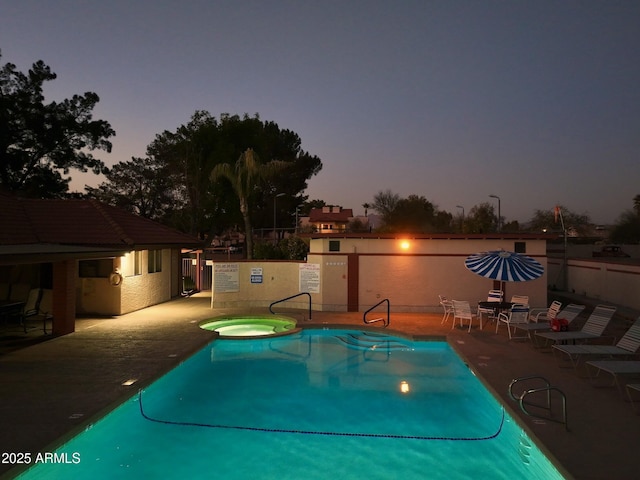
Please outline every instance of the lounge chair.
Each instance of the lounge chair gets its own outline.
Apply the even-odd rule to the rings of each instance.
[[[53,292],[49,289],[38,290],[38,299],[35,308],[25,309],[22,320],[25,333],[27,332],[27,323],[34,320],[42,321],[42,328],[44,333],[47,334],[47,322],[53,320],[53,316],[52,312],[53,306]],[[29,302],[26,303],[30,306]]]
[[[590,373],[591,380],[595,382],[596,380],[602,372],[606,372],[612,376],[612,382],[610,386],[616,386],[621,394],[623,396],[621,378],[627,376],[640,376],[640,361],[632,360],[595,360],[593,361],[588,361],[585,363],[588,372],[591,370],[595,372],[594,376]]]
[[[631,392],[633,391],[640,392],[640,384],[636,383],[632,384],[627,384],[626,387],[628,397],[634,411],[637,415],[638,412],[636,408],[635,403],[634,397]]]
[[[516,324],[513,325],[515,330],[521,330],[526,332],[526,337],[533,341],[532,333],[551,330],[551,321],[555,318],[562,318],[567,320],[569,324],[585,309],[585,305],[570,304],[558,312],[555,305],[552,304],[547,313],[538,317],[545,320],[543,321],[531,321],[532,317],[531,312],[529,315],[529,322]]]
[[[455,325],[456,319],[460,319],[460,324],[463,328],[463,320],[469,320],[469,332],[471,331],[471,327],[472,323],[474,317],[478,317],[480,322],[480,327],[482,330],[482,319],[480,315],[477,315],[471,312],[470,305],[468,301],[460,301],[452,300],[454,314],[454,318],[452,328],[453,329]]]
[[[592,345],[588,344],[576,345],[553,345],[554,352],[562,352],[568,356],[574,368],[578,366],[581,358],[585,356],[630,356],[636,354],[640,348],[640,317],[638,317],[634,323],[617,343],[616,345]]]
[[[192,295],[197,292],[196,291],[196,287],[195,283],[191,277],[189,276],[185,276],[182,280],[182,285],[183,283],[181,295],[187,297]]]
[[[542,337],[547,343],[552,340],[555,344],[566,341],[581,342],[586,342],[595,339],[600,338],[616,311],[617,307],[602,305],[597,305],[580,331],[554,331],[550,332],[540,331],[536,332],[536,337]]]
[[[38,312],[38,305],[40,301],[41,291],[39,288],[35,288],[29,290],[28,296],[20,314],[20,322],[22,325],[25,333],[27,333],[27,329],[26,320],[30,317],[36,315]]]
[[[511,327],[514,326],[514,334],[516,324],[528,324],[529,308],[527,304],[514,304],[508,314],[502,313],[499,314],[496,324],[496,334],[498,333],[498,329],[501,323],[506,323],[509,337],[510,340],[516,338],[527,338],[527,336],[517,337],[512,334]]]

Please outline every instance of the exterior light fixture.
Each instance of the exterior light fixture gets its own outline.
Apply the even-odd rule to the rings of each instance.
[[[410,392],[410,386],[408,382],[403,380],[403,381],[400,382],[400,389],[401,393],[406,394]]]
[[[411,245],[409,241],[407,240],[402,240],[400,243],[400,248],[405,251],[409,250],[409,249]]]

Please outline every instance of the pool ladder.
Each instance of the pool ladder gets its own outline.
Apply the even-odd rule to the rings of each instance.
[[[522,411],[529,416],[564,424],[566,431],[569,431],[567,420],[567,403],[565,394],[558,388],[552,385],[546,378],[539,376],[528,376],[517,378],[512,380],[509,386],[509,394],[512,399],[518,402]],[[562,415],[561,419],[554,418],[552,407],[551,396],[552,392],[556,392],[560,396],[562,403]],[[537,381],[538,385],[543,385],[536,388],[532,388],[524,390],[518,394],[514,393],[514,387],[520,382]],[[536,403],[526,398],[532,395],[534,398],[540,394],[544,394],[546,401],[545,403]],[[531,412],[527,407],[534,407],[548,411],[547,417],[537,414]]]
[[[389,299],[385,298],[364,312],[363,317],[363,322],[366,324],[370,324],[378,322],[382,322],[383,326],[385,328],[389,325],[390,321],[390,303]],[[386,304],[386,310],[387,312],[386,317],[381,317],[370,319],[367,318],[367,314],[385,302]]]

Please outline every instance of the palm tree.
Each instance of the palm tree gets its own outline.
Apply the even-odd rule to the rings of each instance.
[[[369,216],[368,215],[368,209],[372,206],[368,203],[366,203],[362,204],[362,206],[365,210],[365,217]]]
[[[633,207],[637,215],[640,216],[640,194],[638,195],[636,195],[633,200],[634,204],[634,207]]]
[[[250,214],[250,195],[256,185],[266,176],[281,170],[288,166],[288,162],[273,160],[265,164],[261,164],[253,149],[250,148],[242,153],[234,165],[226,163],[216,165],[212,171],[210,177],[213,182],[222,177],[227,179],[231,184],[233,189],[238,197],[240,210],[244,222],[247,259],[252,259],[253,245],[252,228]]]

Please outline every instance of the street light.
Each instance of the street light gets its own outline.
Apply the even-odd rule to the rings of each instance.
[[[457,205],[456,207],[462,210],[461,225],[461,231],[462,233],[464,222],[465,214],[465,210],[463,206]]]
[[[494,198],[498,200],[498,227],[497,229],[499,233],[501,230],[501,201],[499,196],[491,194],[489,197]]]
[[[276,199],[285,195],[285,193],[279,193],[275,195],[274,194],[273,213],[273,222],[274,242],[274,246],[277,242],[277,238],[276,221]]]

